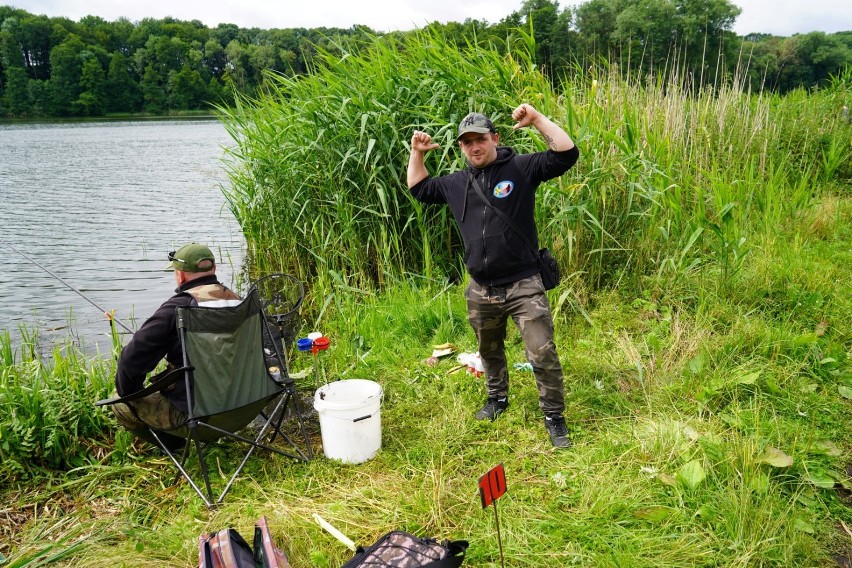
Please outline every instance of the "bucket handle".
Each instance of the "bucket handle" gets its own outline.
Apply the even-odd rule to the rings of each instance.
[[[374,416],[371,414],[352,419],[342,417],[331,414],[329,414],[328,417],[343,421],[351,422],[353,423],[366,420]]]
[[[372,414],[359,417],[351,420],[353,423],[369,419],[373,416]],[[384,400],[384,390],[382,390],[380,394],[380,399],[379,403],[381,407]],[[344,418],[337,416],[330,415],[330,417],[340,420],[349,421],[349,419]]]

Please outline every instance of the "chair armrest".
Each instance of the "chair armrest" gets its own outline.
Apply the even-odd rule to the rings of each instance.
[[[95,406],[104,406],[135,401],[162,390],[174,384],[183,377],[183,372],[195,370],[193,366],[186,366],[171,370],[160,379],[152,383],[140,390],[126,396],[100,400],[94,403]]]

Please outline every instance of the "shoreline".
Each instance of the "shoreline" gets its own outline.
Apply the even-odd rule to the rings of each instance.
[[[116,114],[93,117],[50,117],[28,118],[0,118],[0,125],[37,124],[63,124],[109,122],[117,122],[172,121],[176,120],[187,121],[193,121],[218,120],[217,115],[206,112],[202,114],[175,114],[161,115],[139,114]]]

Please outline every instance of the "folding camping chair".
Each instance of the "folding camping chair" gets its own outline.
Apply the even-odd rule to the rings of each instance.
[[[278,377],[272,376],[267,365],[270,354],[264,352],[263,337],[270,334],[270,325],[263,311],[258,289],[252,288],[246,298],[236,306],[208,307],[204,304],[177,308],[177,324],[183,355],[183,367],[176,369],[155,383],[129,396],[96,402],[98,406],[132,402],[169,386],[182,379],[186,382],[189,412],[187,422],[177,429],[167,431],[149,430],[161,449],[168,455],[179,470],[175,482],[183,475],[209,508],[221,503],[256,448],[262,448],[292,458],[306,461],[313,457],[293,381],[289,376],[280,350],[276,349],[272,354],[279,367]],[[205,459],[205,449],[219,438],[229,438],[249,444],[248,451],[215,502]],[[294,440],[280,429],[286,410],[292,402],[306,450],[302,451]],[[158,432],[186,438],[182,456],[178,459],[161,439]],[[200,471],[206,491],[202,490],[186,467],[191,448],[195,448]],[[237,433],[259,416],[263,417],[263,425],[252,440]],[[279,434],[293,450],[287,451],[270,446]],[[264,413],[264,407],[272,400],[277,401],[272,412]],[[270,431],[269,440],[261,442]]]

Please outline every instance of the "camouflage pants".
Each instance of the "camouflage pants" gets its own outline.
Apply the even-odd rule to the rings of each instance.
[[[472,280],[466,291],[469,321],[478,339],[479,350],[486,376],[486,386],[489,397],[508,397],[509,383],[505,346],[508,317],[512,317],[525,343],[526,355],[533,368],[539,395],[539,406],[545,414],[564,413],[564,397],[563,374],[553,338],[553,323],[549,305],[540,275],[536,275],[505,286],[483,286]]]
[[[187,431],[185,427],[181,428],[187,419],[186,414],[176,408],[159,391],[148,396],[128,404],[113,404],[113,410],[118,423],[127,430],[136,431],[149,427],[159,430],[168,430],[175,435],[185,435]]]

